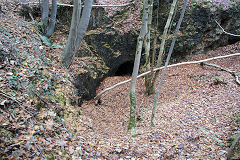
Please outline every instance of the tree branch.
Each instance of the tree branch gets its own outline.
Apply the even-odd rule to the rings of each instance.
[[[240,85],[240,80],[239,82],[238,74],[235,72],[228,69],[226,69],[222,67],[215,64],[203,63],[205,65],[212,66],[216,68],[218,68],[224,71],[228,72],[234,76],[237,84]]]
[[[125,3],[127,4],[117,5],[112,5],[104,4],[96,5],[92,5],[92,7],[124,7],[129,5],[133,3]],[[34,5],[39,5],[39,3],[37,2],[29,2],[27,3],[21,3],[21,5],[31,5],[29,4]],[[60,6],[72,7],[75,5],[65,4],[58,3],[57,5]],[[83,6],[84,8],[84,5]]]
[[[214,60],[219,59],[235,56],[240,56],[240,53],[234,53],[236,54],[232,54],[223,56],[214,57],[202,60],[196,61],[184,62],[170,65],[166,66],[169,67],[167,68],[174,67],[182,65],[186,65],[193,64],[201,63]],[[129,79],[124,81],[123,81],[116,84],[112,86],[101,91],[94,99],[97,101],[98,101],[101,95],[106,92],[116,87],[131,81],[131,79]],[[146,72],[145,72],[137,76],[137,78],[143,77],[144,76],[150,73],[152,71],[148,71]],[[153,71],[155,71],[163,69],[165,67],[158,67],[160,68],[155,68]]]
[[[221,26],[215,19],[215,21],[220,28],[221,28],[224,33],[232,36],[240,36],[240,35],[233,34],[225,31],[223,27],[221,27]]]

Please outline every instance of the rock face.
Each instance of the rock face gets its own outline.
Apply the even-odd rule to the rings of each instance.
[[[240,34],[240,10],[239,6],[232,7],[225,10],[221,8],[214,8],[214,9],[197,5],[192,8],[192,10],[188,10],[185,15],[184,20],[181,27],[179,37],[177,38],[176,45],[174,49],[174,53],[173,56],[177,58],[180,57],[184,57],[191,54],[203,53],[207,53],[207,51],[214,49],[218,47],[233,43],[240,40],[240,38],[228,35],[223,33],[222,29],[217,25],[216,21],[227,31],[236,34]]]
[[[114,75],[114,74],[122,64],[127,65],[127,62],[133,62],[134,58],[137,39],[138,35],[138,31],[132,30],[124,34],[119,34],[118,30],[111,28],[114,17],[103,17],[107,15],[103,9],[97,11],[93,11],[94,15],[90,24],[89,29],[82,44],[82,48],[79,52],[77,56],[82,58],[92,56],[96,57],[98,63],[103,64],[98,67],[89,67],[86,65],[84,74],[79,74],[75,80],[76,87],[79,87],[79,97],[86,99],[90,99],[95,96],[97,87],[103,79],[108,76]],[[183,22],[181,26],[179,36],[176,42],[173,55],[173,59],[177,60],[192,54],[203,53],[221,46],[233,43],[240,40],[240,37],[234,37],[223,33],[222,29],[217,25],[216,21],[228,32],[236,34],[240,34],[240,10],[239,3],[233,3],[230,1],[228,7],[218,6],[206,3],[205,2],[189,6],[185,14]],[[168,9],[165,9],[170,6],[170,3],[164,2],[165,12],[163,7],[159,16],[160,27],[160,33],[162,33],[168,14]],[[173,22],[173,26],[167,41],[167,50],[170,45],[176,24],[180,14],[180,10],[178,10]],[[157,44],[160,45],[160,37]],[[93,71],[96,74],[92,74]]]
[[[137,40],[136,42],[136,33],[132,31],[127,34],[121,36],[115,31],[111,31],[113,32],[105,33],[95,33],[87,35],[86,35],[85,39],[88,45],[92,46],[92,47],[97,55],[98,56],[102,58],[102,59],[106,64],[109,68],[109,72],[108,75],[111,75],[115,73],[119,66],[126,62],[130,61],[134,61],[134,58]]]
[[[113,75],[121,72],[117,69],[122,65],[127,65],[124,67],[122,67],[125,71],[129,69],[131,73],[131,70],[133,66],[135,52],[136,38],[136,33],[132,31],[130,33],[119,36],[116,31],[114,31],[107,33],[89,31],[85,38],[85,42],[80,51],[78,56],[83,59],[87,54],[91,53],[91,56],[97,57],[95,62],[92,64],[88,63],[85,68],[86,72],[79,74],[75,80],[75,85],[79,90],[79,96],[85,99],[90,99],[94,97],[96,93],[96,90],[100,83],[105,77]],[[92,68],[93,64],[96,66]],[[101,65],[96,65],[97,64],[103,64]],[[129,64],[129,68],[128,67]]]

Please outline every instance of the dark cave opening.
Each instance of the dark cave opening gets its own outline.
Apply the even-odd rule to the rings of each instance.
[[[132,61],[128,61],[122,64],[117,68],[115,74],[114,72],[114,76],[118,76],[131,75],[133,70],[134,62]]]

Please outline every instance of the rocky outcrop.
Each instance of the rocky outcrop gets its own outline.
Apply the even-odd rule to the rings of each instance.
[[[137,30],[132,30],[124,34],[120,34],[116,28],[111,28],[114,17],[111,19],[105,17],[101,18],[104,14],[95,12],[95,17],[90,24],[95,26],[89,26],[89,29],[82,44],[82,48],[77,55],[79,57],[92,56],[97,57],[97,61],[102,64],[101,67],[93,68],[97,76],[93,77],[91,75],[92,69],[86,65],[86,72],[81,76],[77,76],[75,83],[79,90],[79,94],[81,97],[89,99],[94,97],[96,93],[96,89],[105,76],[112,76],[120,66],[125,63],[130,61],[134,61],[134,57],[138,32]],[[180,59],[192,54],[203,53],[207,53],[207,51],[238,41],[240,37],[234,37],[223,33],[222,29],[217,25],[216,21],[227,31],[236,34],[240,34],[240,8],[237,3],[229,5],[227,8],[206,3],[201,3],[189,6],[185,14],[184,20],[180,29],[180,32],[175,45],[173,56],[173,61]],[[164,13],[164,7],[159,14],[159,22],[161,22],[159,26],[161,34],[168,15],[168,11],[166,8],[171,4],[166,2],[164,3],[166,13]],[[167,41],[167,50],[170,45],[176,24],[180,14],[180,10],[177,12],[173,22],[173,26]],[[104,13],[104,10],[100,11]],[[158,43],[160,43],[160,37]]]
[[[232,6],[225,10],[222,8],[217,8],[213,9],[205,6],[205,7],[197,5],[192,8],[192,10],[188,10],[184,18],[180,32],[175,45],[173,57],[177,58],[181,58],[191,54],[203,53],[207,53],[207,51],[212,50],[218,47],[233,43],[240,40],[240,37],[236,37],[228,35],[223,33],[222,29],[217,25],[216,21],[227,31],[236,34],[240,34],[240,10],[239,6]],[[168,42],[169,44],[171,39],[169,39]]]
[[[86,35],[85,40],[89,46],[90,45],[93,48],[98,57],[101,57],[102,59],[106,64],[109,68],[109,72],[108,75],[114,74],[118,67],[122,64],[128,61],[134,61],[134,58],[135,54],[137,33],[133,31],[130,31],[129,33],[122,35],[123,36],[118,35],[117,31],[111,31],[113,32],[103,33],[93,33]]]

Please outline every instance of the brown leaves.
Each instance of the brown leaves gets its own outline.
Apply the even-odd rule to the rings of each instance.
[[[156,115],[157,123],[156,128],[149,128],[149,122],[152,96],[148,97],[144,95],[144,79],[139,79],[137,85],[138,111],[143,117],[143,121],[138,124],[138,129],[142,130],[142,134],[134,137],[125,134],[129,111],[129,84],[125,84],[110,91],[101,98],[102,102],[100,105],[96,106],[90,102],[86,102],[82,107],[84,115],[90,116],[93,121],[93,129],[102,140],[105,148],[107,147],[108,157],[126,158],[128,154],[131,156],[127,158],[138,157],[142,157],[150,159],[168,159],[166,158],[175,159],[187,158],[196,159],[207,158],[222,159],[226,156],[227,138],[231,133],[229,125],[234,118],[235,113],[239,113],[239,90],[230,74],[207,67],[202,68],[200,65],[191,65],[187,66],[181,66],[173,69],[169,69],[168,73],[159,102],[159,107]],[[239,52],[238,44],[220,48],[215,51],[210,52],[211,55],[203,54],[193,56],[189,61],[203,59],[210,57],[228,54],[233,52]],[[239,61],[239,57],[213,61],[217,64],[236,71],[240,71]],[[102,88],[106,88],[130,77],[109,77],[104,80],[99,88],[98,93]],[[216,76],[227,82],[226,85],[211,86],[212,81]],[[125,150],[124,145],[130,146]],[[111,144],[119,144],[115,147]]]

